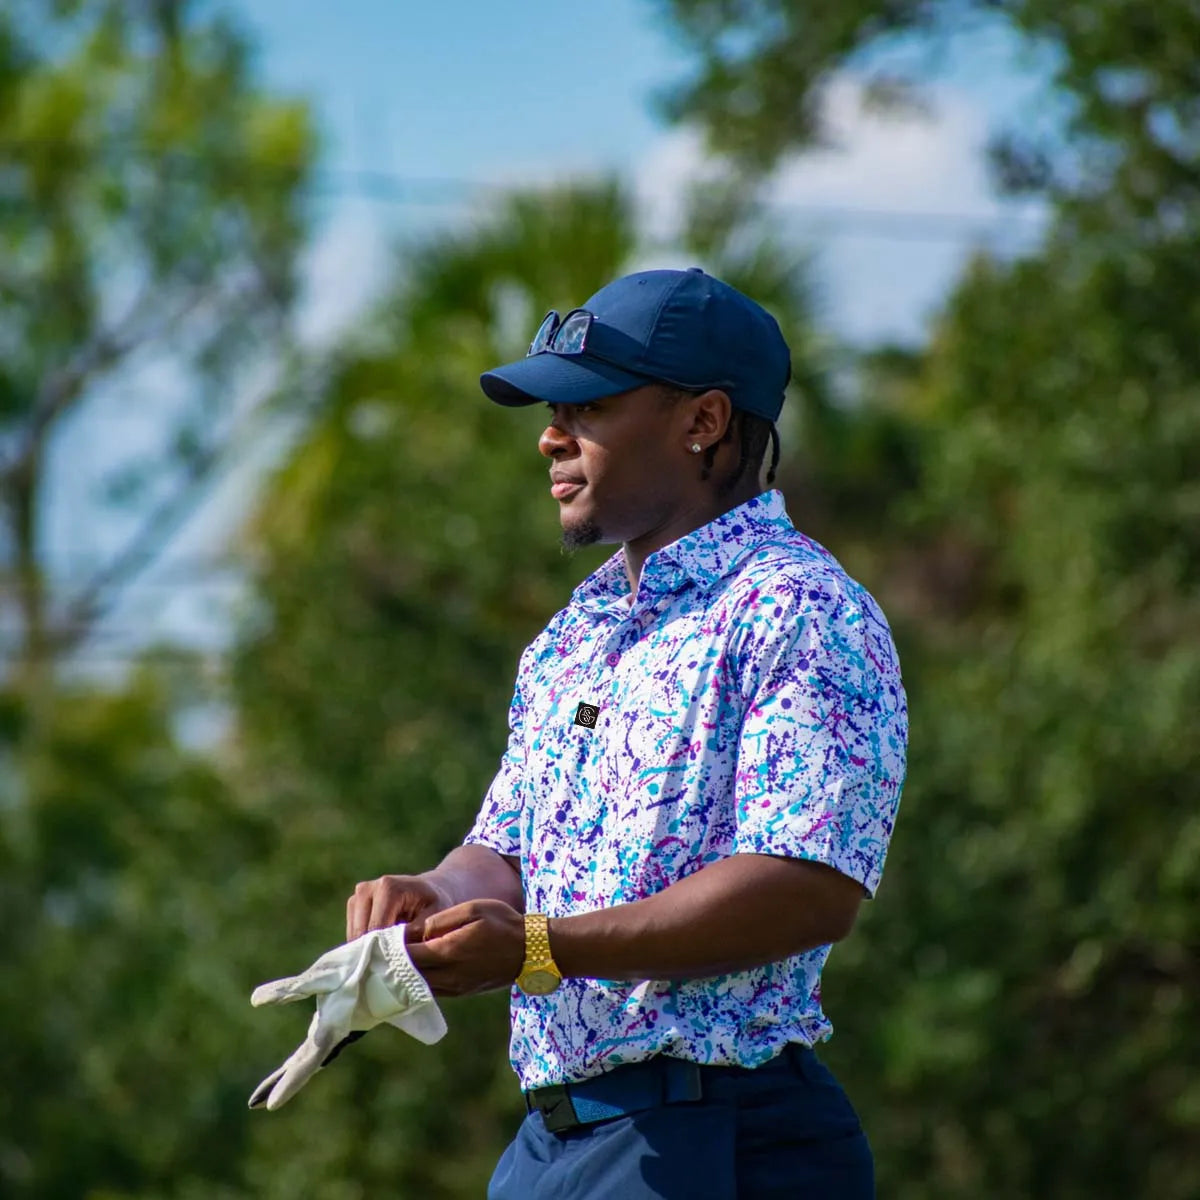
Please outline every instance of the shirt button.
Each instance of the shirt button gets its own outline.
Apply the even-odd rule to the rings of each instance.
[[[620,654],[614,651],[609,653],[606,657],[607,666],[613,667],[617,666],[620,660]]]

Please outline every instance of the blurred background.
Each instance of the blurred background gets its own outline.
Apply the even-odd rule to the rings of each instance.
[[[569,309],[626,269],[702,263],[775,311],[795,352],[780,482],[796,524],[828,545],[882,602],[898,637],[912,709],[910,775],[881,893],[827,970],[824,1000],[838,1031],[825,1052],[860,1108],[877,1155],[882,1198],[1200,1197],[1200,9],[1190,0],[755,0],[612,0],[599,4],[276,0],[0,0],[0,1196],[16,1199],[476,1197],[523,1112],[506,1058],[505,997],[447,1004],[451,1034],[434,1049],[388,1034],[365,1039],[278,1114],[247,1113],[249,1090],[301,1040],[308,1012],[251,1012],[253,985],[300,969],[344,934],[344,899],[357,879],[427,867],[464,834],[499,759],[517,654],[605,552],[563,556],[536,446],[541,410],[501,411],[478,393],[479,371],[520,354],[546,308]]]

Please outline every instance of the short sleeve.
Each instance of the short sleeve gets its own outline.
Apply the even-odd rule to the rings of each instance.
[[[504,856],[519,857],[521,820],[528,791],[526,777],[526,754],[524,737],[525,705],[522,682],[532,650],[531,646],[522,656],[509,712],[509,737],[498,771],[487,792],[473,825],[464,842],[484,845]]]
[[[895,648],[886,621],[871,597],[845,579],[779,577],[760,590],[745,615],[746,638],[741,678],[746,709],[739,740],[735,780],[736,828],[734,850],[822,862],[853,878],[872,896],[878,886],[897,812],[906,763],[907,711]]]

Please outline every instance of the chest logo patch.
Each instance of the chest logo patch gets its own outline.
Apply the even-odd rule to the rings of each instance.
[[[594,729],[598,720],[599,706],[586,702],[581,702],[577,707],[573,721],[574,724],[589,729]]]

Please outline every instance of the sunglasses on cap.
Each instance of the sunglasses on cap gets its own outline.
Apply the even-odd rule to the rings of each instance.
[[[597,319],[589,310],[579,308],[570,311],[563,317],[555,310],[550,310],[543,319],[529,346],[526,358],[549,352],[566,356],[583,355],[587,349],[588,335]],[[648,374],[630,367],[620,360],[593,349],[588,357],[615,364],[631,375],[700,393],[711,387],[729,387],[729,382],[721,380],[701,385],[680,383],[656,374]],[[607,335],[609,331],[601,324],[600,332]]]
[[[543,319],[527,351],[527,357],[549,352],[565,355],[578,355],[585,352],[588,333],[595,319],[594,314],[584,309],[574,309],[561,318],[557,310],[550,310]]]

